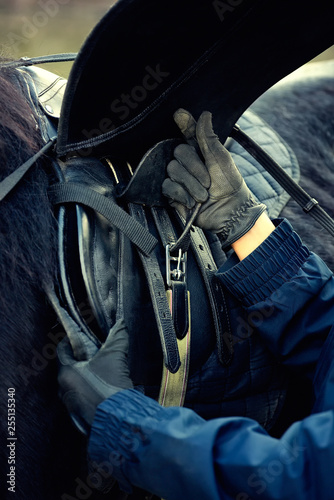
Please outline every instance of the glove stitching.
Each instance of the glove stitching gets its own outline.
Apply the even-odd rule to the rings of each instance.
[[[242,205],[231,215],[229,219],[224,225],[223,229],[218,234],[220,239],[222,240],[226,240],[231,229],[234,227],[235,223],[239,223],[240,222],[240,218],[248,208],[250,208],[254,206],[254,201],[251,197],[251,199],[246,200],[246,202]]]

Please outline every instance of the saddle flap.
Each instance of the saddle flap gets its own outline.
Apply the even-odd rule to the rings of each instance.
[[[115,228],[102,216],[95,211],[79,204],[72,203],[61,206],[58,217],[59,224],[60,258],[60,269],[62,290],[71,313],[86,334],[97,336],[100,341],[104,341],[111,326],[115,323],[117,304],[117,277],[119,242],[119,231]],[[65,182],[76,182],[91,187],[109,197],[113,196],[113,177],[110,168],[97,160],[72,158],[62,166]]]
[[[214,127],[223,143],[242,113],[266,90],[285,76],[333,44],[332,7],[327,0],[319,0],[315,9],[313,4],[298,0],[287,5],[279,0],[236,0],[227,2],[200,0],[171,0],[165,3],[152,0],[119,0],[109,11],[90,34],[80,51],[70,73],[62,107],[59,128],[58,153],[61,157],[71,151],[85,150],[98,156],[107,154],[136,164],[151,146],[168,137],[179,137],[179,132],[172,119],[173,111],[180,107],[186,108],[197,118],[204,109],[213,112]]]

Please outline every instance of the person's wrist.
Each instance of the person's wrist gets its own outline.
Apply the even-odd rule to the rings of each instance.
[[[240,238],[233,243],[231,245],[240,260],[242,260],[255,250],[275,229],[274,225],[268,216],[266,212],[263,212],[249,231]]]
[[[248,233],[255,224],[261,215],[261,214],[265,212],[267,207],[262,203],[255,202],[247,187],[246,196],[234,196],[229,201],[228,212],[225,207],[225,213],[229,213],[227,218],[225,214],[225,221],[223,217],[221,221],[222,225],[221,229],[217,231],[217,235],[221,243],[223,249],[226,251],[231,248],[232,244]]]

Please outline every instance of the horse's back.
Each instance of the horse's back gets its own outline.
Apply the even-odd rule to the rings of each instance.
[[[334,217],[334,154],[333,150],[334,144],[334,60],[312,63],[297,70],[263,94],[250,108],[271,125],[293,149],[297,157],[300,167],[300,184],[330,215]],[[334,268],[334,250],[333,237],[327,232],[298,206],[294,201],[290,200],[280,215],[287,217],[308,246],[322,257],[332,270]]]

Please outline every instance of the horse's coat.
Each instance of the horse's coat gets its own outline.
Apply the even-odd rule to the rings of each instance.
[[[273,87],[257,100],[250,108],[254,111],[272,126],[292,148],[296,155],[300,166],[300,185],[312,196],[317,200],[330,215],[334,218],[334,65],[334,61],[329,60],[310,64],[299,69]],[[334,269],[334,245],[333,238],[309,216],[297,207],[294,201],[290,200],[281,215],[288,218],[309,248],[319,254],[333,271]]]

